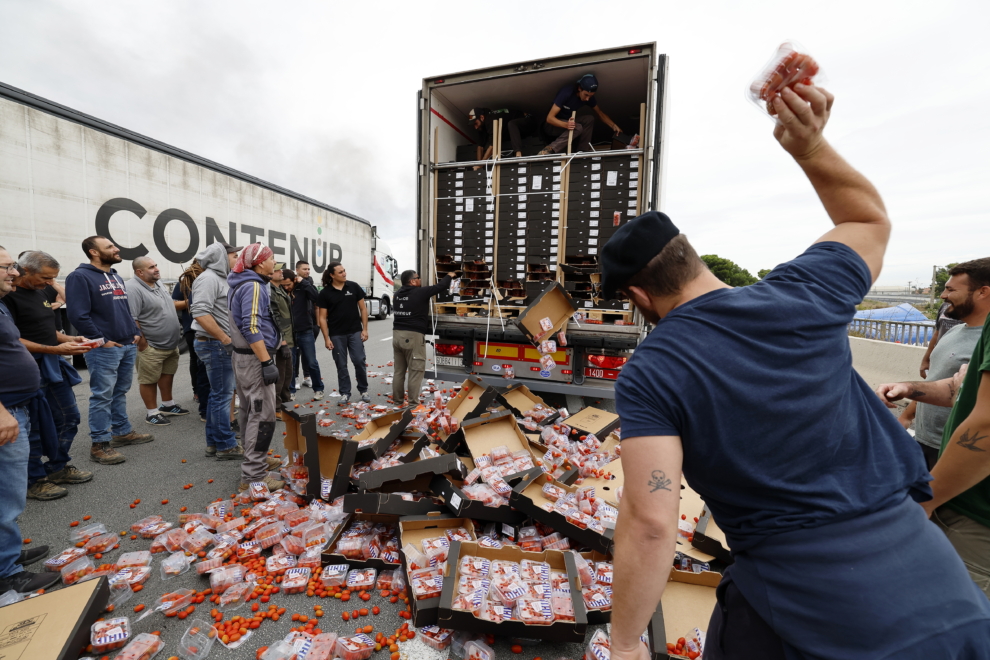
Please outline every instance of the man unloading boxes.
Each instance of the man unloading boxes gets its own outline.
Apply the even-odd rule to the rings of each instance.
[[[618,125],[605,114],[598,106],[596,95],[598,88],[598,79],[591,73],[582,76],[577,82],[566,85],[560,89],[546,118],[545,131],[554,141],[538,154],[541,155],[565,152],[568,143],[569,133],[573,130],[573,151],[591,151],[591,140],[596,117],[589,115],[580,115],[575,118],[571,115],[581,108],[586,106],[591,108],[596,116],[617,134],[622,132]]]
[[[638,641],[665,589],[678,536],[680,475],[701,495],[726,537],[734,559],[717,590],[718,601],[708,626],[704,658],[976,658],[990,655],[990,601],[973,583],[946,537],[928,521],[921,503],[933,498],[924,459],[917,445],[853,369],[847,326],[880,271],[892,226],[875,187],[838,155],[821,135],[832,107],[832,95],[816,87],[798,84],[771,101],[780,118],[773,134],[808,177],[835,226],[797,258],[780,265],[756,285],[732,289],[715,278],[667,216],[652,211],[620,228],[602,250],[603,286],[607,298],[622,290],[655,327],[624,368],[616,386],[617,409],[621,417],[624,494],[616,527],[611,652],[613,660],[645,660],[646,648]]]
[[[406,375],[408,371],[408,391],[409,403],[414,405],[419,403],[420,391],[425,371],[426,354],[425,343],[425,336],[432,333],[429,315],[430,298],[450,288],[453,273],[446,274],[436,285],[423,287],[418,272],[409,269],[400,275],[401,287],[394,295],[393,350],[394,358],[393,403],[402,406],[405,389]]]

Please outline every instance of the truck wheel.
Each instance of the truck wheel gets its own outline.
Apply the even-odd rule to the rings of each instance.
[[[388,298],[383,298],[380,303],[379,310],[377,317],[378,320],[382,320],[386,319],[390,312],[390,306]]]

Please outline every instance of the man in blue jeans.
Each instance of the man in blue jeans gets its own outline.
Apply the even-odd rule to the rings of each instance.
[[[70,463],[70,449],[77,432],[81,418],[73,388],[81,379],[73,366],[64,356],[83,355],[91,350],[84,337],[66,335],[58,330],[55,314],[44,289],[58,277],[60,265],[51,255],[38,251],[28,251],[19,255],[18,264],[20,275],[14,279],[15,289],[5,296],[0,303],[6,306],[20,334],[20,339],[35,360],[40,370],[42,386],[49,405],[58,435],[57,452],[46,462],[41,461],[45,452],[38,433],[31,433],[31,448],[28,473],[28,498],[46,501],[66,496],[69,491],[62,485],[86,483],[93,478],[92,472],[80,470]]]
[[[4,305],[0,305],[0,372],[17,376],[0,378],[0,594],[12,589],[19,593],[26,593],[51,586],[59,580],[59,574],[51,572],[35,574],[23,570],[23,566],[42,559],[49,552],[46,546],[22,550],[22,537],[16,521],[25,508],[27,487],[27,467],[30,450],[29,435],[33,421],[44,428],[46,441],[57,441],[47,404],[41,389],[41,377],[37,364],[20,340],[18,330]],[[14,277],[18,272],[11,257],[4,248],[0,247],[0,299],[10,293]]]
[[[131,316],[123,280],[111,266],[122,261],[117,247],[107,237],[91,236],[82,241],[82,249],[90,261],[81,265],[66,277],[66,298],[72,302],[67,307],[69,321],[82,335],[91,339],[103,338],[105,344],[85,354],[90,381],[89,425],[92,439],[91,460],[100,464],[111,465],[125,462],[124,456],[116,451],[116,447],[146,443],[154,440],[153,435],[134,432],[127,416],[126,395],[131,386],[137,353],[136,340],[141,336]]]
[[[369,402],[367,369],[364,343],[368,338],[368,313],[363,289],[355,282],[347,280],[345,268],[338,262],[330,262],[323,274],[323,288],[318,297],[318,319],[327,349],[331,351],[337,370],[339,391],[341,395],[339,405],[349,404],[351,389],[351,383],[347,367],[348,354],[354,366],[358,389],[364,402]]]
[[[295,392],[297,365],[301,357],[303,374],[307,376],[314,392],[313,398],[318,400],[324,397],[324,385],[316,353],[315,345],[317,329],[313,321],[314,306],[318,300],[318,292],[310,279],[290,270],[285,270],[283,284],[291,299],[291,308],[294,337],[292,382],[290,389]]]
[[[222,460],[242,460],[244,454],[231,427],[230,416],[230,406],[235,385],[234,373],[231,358],[233,346],[229,331],[227,276],[237,257],[238,248],[222,243],[212,243],[195,257],[204,270],[193,282],[191,293],[191,305],[190,312],[193,318],[192,327],[196,334],[196,354],[205,365],[210,384],[210,391],[206,427],[206,456]]]

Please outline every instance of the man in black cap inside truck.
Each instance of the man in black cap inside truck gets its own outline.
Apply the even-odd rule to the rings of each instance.
[[[622,132],[618,125],[605,114],[598,106],[596,97],[598,86],[598,79],[589,72],[575,82],[565,85],[557,94],[546,119],[545,130],[550,138],[555,138],[539,155],[560,153],[566,150],[569,133],[573,131],[572,151],[591,151],[591,140],[596,118],[590,115],[582,115],[572,118],[572,114],[583,107],[588,106],[600,120],[617,134]]]
[[[932,499],[931,479],[918,446],[853,368],[847,325],[880,272],[892,227],[879,192],[832,148],[822,135],[834,97],[818,87],[798,84],[771,100],[779,118],[773,135],[804,172],[835,226],[796,258],[780,265],[755,285],[733,288],[716,279],[666,215],[652,211],[622,226],[602,249],[603,288],[606,299],[622,289],[654,328],[622,370],[614,391],[622,430],[623,497],[615,531],[611,660],[646,660],[648,653],[639,639],[668,584],[682,514],[689,521],[702,512],[680,510],[681,474],[707,504],[735,559],[723,574],[706,634],[703,657],[708,660],[743,659],[990,658],[990,604],[943,533],[929,521],[921,503]],[[688,631],[674,630],[668,640]]]
[[[536,118],[531,114],[516,110],[508,109],[493,110],[486,108],[474,108],[468,112],[468,118],[474,129],[478,132],[481,145],[486,148],[481,160],[488,160],[492,155],[494,147],[495,120],[502,119],[502,136],[503,140],[508,137],[513,152],[516,157],[522,157],[523,139],[533,133],[537,125]]]

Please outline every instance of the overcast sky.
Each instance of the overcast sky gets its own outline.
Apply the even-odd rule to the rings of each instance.
[[[838,149],[880,189],[895,227],[880,284],[900,285],[930,279],[932,265],[990,255],[990,119],[990,49],[987,45],[990,5],[985,2],[733,2],[442,2],[156,2],[0,0],[0,81],[31,92],[360,215],[378,225],[403,268],[415,266],[415,93],[425,77],[556,55],[652,41],[671,58],[665,209],[700,251],[730,258],[753,272],[790,260],[830,226],[808,182],[772,138],[772,122],[744,99],[744,90],[781,40],[797,39],[819,60],[837,98],[827,136]]]

